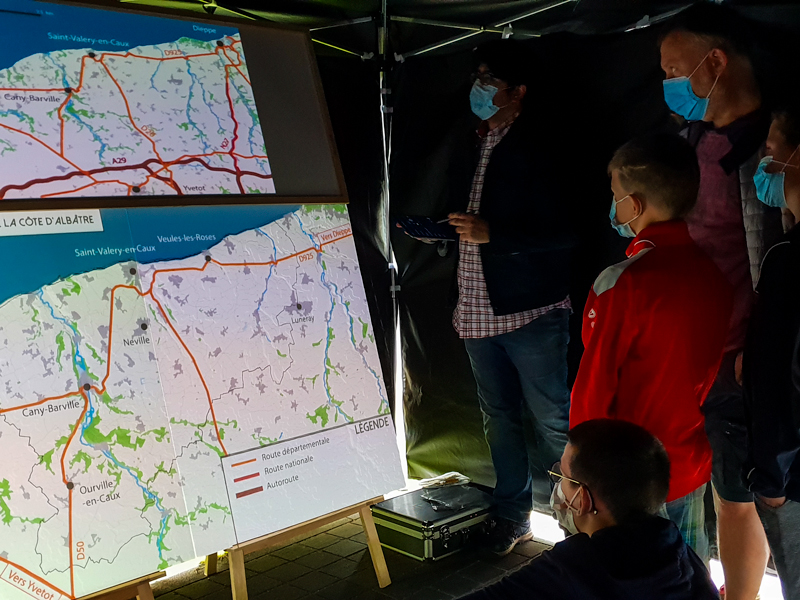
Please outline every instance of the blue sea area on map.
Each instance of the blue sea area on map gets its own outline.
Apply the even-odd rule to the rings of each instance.
[[[17,295],[34,292],[44,286],[72,275],[88,272],[131,260],[145,263],[184,258],[198,254],[220,243],[224,237],[261,227],[277,220],[301,207],[284,205],[280,206],[249,206],[105,209],[101,210],[103,232],[0,237],[0,259],[2,266],[0,281],[0,304]],[[134,254],[114,255],[89,254],[79,257],[76,250],[102,248],[137,248],[148,249]],[[185,239],[195,237],[193,241],[169,242],[158,241],[159,236]]]
[[[159,17],[27,0],[0,0],[0,70],[11,67],[20,60],[35,54],[61,50],[93,48],[94,50],[123,52],[138,46],[173,42],[183,37],[206,41],[218,40],[225,36],[238,34],[238,29],[210,24]]]

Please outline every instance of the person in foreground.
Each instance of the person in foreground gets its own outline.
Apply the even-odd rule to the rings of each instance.
[[[703,496],[712,471],[712,457],[701,408],[719,369],[732,306],[732,289],[720,271],[691,238],[683,217],[690,212],[696,201],[700,175],[696,155],[689,143],[678,135],[659,134],[630,141],[616,152],[609,166],[614,199],[611,208],[611,223],[622,236],[633,238],[627,250],[628,259],[603,271],[594,283],[585,308],[582,334],[585,350],[573,389],[570,419],[571,427],[594,418],[618,418],[639,424],[664,443],[674,469],[663,515],[676,522],[685,541],[705,560],[709,560],[709,545],[705,525]]]
[[[765,256],[757,288],[758,296],[751,320],[744,355],[744,388],[750,438],[748,478],[782,585],[784,598],[788,600],[800,600],[800,380],[800,359],[798,346],[800,327],[800,226],[795,225]],[[800,104],[795,102],[789,109],[776,112],[767,139],[767,156],[761,162],[754,179],[759,199],[768,206],[790,210],[797,222],[800,217]]]
[[[621,420],[597,419],[584,422],[569,431],[568,442],[560,463],[553,466],[552,476],[555,482],[551,503],[562,526],[573,534],[533,561],[496,583],[464,597],[469,600],[525,599],[530,600],[586,599],[609,600],[718,600],[718,593],[702,561],[684,541],[675,524],[657,515],[667,496],[670,482],[670,462],[666,451],[659,441],[640,426]]]

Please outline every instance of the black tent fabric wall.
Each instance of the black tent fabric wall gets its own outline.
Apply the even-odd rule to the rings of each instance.
[[[651,30],[629,34],[594,37],[559,34],[527,42],[533,75],[526,110],[536,110],[542,141],[558,158],[560,169],[552,174],[563,194],[557,200],[568,204],[572,223],[551,223],[553,228],[574,227],[581,241],[575,251],[571,296],[575,311],[571,325],[570,365],[573,378],[582,349],[579,337],[581,310],[594,277],[603,268],[621,258],[625,244],[607,224],[611,197],[605,167],[614,149],[634,134],[670,126],[671,121],[661,98],[661,79],[655,33]],[[400,311],[405,367],[405,404],[410,476],[423,477],[455,469],[484,484],[493,485],[494,477],[482,431],[482,422],[468,357],[451,324],[455,261],[453,253],[443,259],[434,246],[424,245],[396,231],[393,242],[401,277]],[[443,215],[448,199],[448,171],[454,168],[450,158],[460,150],[464,130],[477,125],[470,112],[468,98],[471,51],[454,55],[406,62],[396,70],[392,168],[392,214]]]
[[[559,167],[552,175],[563,192],[557,200],[569,204],[571,223],[552,223],[552,227],[573,227],[581,240],[574,252],[571,297],[574,309],[569,356],[571,384],[583,350],[580,338],[581,313],[592,282],[603,268],[622,259],[627,243],[612,230],[607,217],[612,197],[605,168],[615,149],[631,137],[653,131],[679,130],[663,100],[657,28],[649,28],[625,33],[587,36],[559,33],[526,42],[533,76],[528,90],[529,110],[535,110],[541,127],[541,141],[558,157]],[[494,476],[484,438],[474,381],[464,347],[451,326],[452,306],[447,302],[454,285],[455,260],[452,253],[443,259],[435,247],[416,242],[395,229],[393,239],[401,281],[400,308],[405,370],[404,400],[406,416],[409,470],[411,477],[426,477],[455,469],[486,485],[494,485]],[[393,85],[394,109],[391,212],[394,217],[410,214],[443,216],[448,200],[448,177],[465,131],[478,125],[470,112],[468,98],[471,51],[460,51],[450,55],[409,59],[396,68]],[[747,15],[766,24],[752,26],[760,35],[762,52],[757,58],[769,102],[776,79],[785,85],[799,69],[790,70],[792,36],[785,27],[800,20],[800,6],[772,8],[748,8]],[[775,30],[768,22],[782,25]]]
[[[382,192],[383,155],[378,71],[376,63],[353,57],[318,56],[317,61],[350,200],[349,209],[356,247],[371,314],[374,334],[382,367],[383,378],[389,399],[394,398],[394,313],[390,290],[389,257],[385,255],[384,244],[380,233],[384,202]]]
[[[552,223],[552,227],[573,226],[581,241],[575,252],[571,296],[575,311],[571,327],[570,374],[573,378],[581,355],[580,315],[592,281],[602,268],[622,258],[626,243],[609,227],[607,215],[611,197],[605,167],[614,149],[634,135],[654,130],[677,129],[663,104],[656,29],[648,28],[627,33],[588,35],[554,33],[526,42],[533,74],[529,97],[541,123],[541,140],[559,159],[560,168],[554,173],[572,215],[569,224]],[[454,282],[455,261],[452,254],[442,259],[436,247],[424,245],[394,231],[392,237],[402,289],[399,294],[404,360],[404,395],[410,476],[423,477],[455,469],[491,486],[495,479],[484,440],[473,378],[463,345],[452,329],[450,299]],[[464,134],[476,125],[468,104],[471,51],[464,44],[396,63],[391,70],[391,101],[394,107],[391,183],[391,215],[421,214],[442,215],[448,202],[448,181],[455,155],[463,151]],[[350,197],[350,211],[388,393],[393,394],[394,324],[388,264],[379,225],[385,205],[381,192],[382,150],[379,104],[378,62],[322,52],[317,59]],[[768,91],[771,82],[796,80],[791,47],[800,26],[800,5],[750,5],[740,9],[761,33],[763,51],[759,58]]]

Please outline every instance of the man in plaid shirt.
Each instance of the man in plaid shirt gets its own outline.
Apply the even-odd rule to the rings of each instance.
[[[533,504],[548,505],[551,492],[546,472],[561,456],[567,441],[569,402],[567,375],[569,253],[573,237],[564,231],[568,218],[563,213],[563,199],[551,186],[554,179],[546,146],[522,108],[527,89],[524,62],[514,41],[505,40],[488,43],[477,49],[478,66],[470,96],[473,112],[482,119],[479,129],[479,155],[465,212],[451,213],[450,222],[460,236],[457,278],[459,297],[452,321],[468,350],[484,417],[485,431],[497,477],[494,495],[498,520],[491,543],[492,550],[501,555],[509,553],[517,542],[532,538],[529,519]],[[523,423],[530,418],[534,439],[527,443]]]

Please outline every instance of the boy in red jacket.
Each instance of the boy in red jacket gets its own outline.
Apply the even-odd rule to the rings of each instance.
[[[719,270],[691,238],[683,218],[694,206],[698,193],[699,169],[694,149],[680,136],[661,134],[629,142],[617,151],[608,167],[614,196],[610,215],[612,226],[624,237],[634,238],[627,250],[628,259],[603,271],[595,282],[585,307],[582,337],[585,349],[572,394],[570,427],[595,418],[623,419],[642,426],[663,443],[671,461],[671,484],[663,514],[676,523],[686,541],[706,563],[710,555],[705,527],[703,496],[711,471],[711,451],[704,429],[702,405],[719,368],[732,308],[732,288]]]

